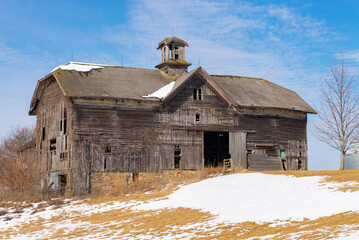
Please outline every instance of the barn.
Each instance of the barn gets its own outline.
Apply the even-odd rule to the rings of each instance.
[[[143,176],[157,176],[169,171],[192,171],[214,166],[222,166],[224,159],[232,158],[232,167],[256,170],[306,170],[308,165],[307,150],[307,113],[317,113],[295,92],[263,79],[228,75],[210,75],[201,66],[188,72],[188,68],[191,64],[185,60],[185,48],[189,44],[176,37],[170,37],[160,42],[157,49],[161,50],[162,62],[153,69],[146,69],[71,62],[60,66],[38,81],[31,102],[29,114],[37,117],[36,128],[36,152],[46,184],[61,193],[86,194],[107,184],[112,184],[114,179],[126,181]]]

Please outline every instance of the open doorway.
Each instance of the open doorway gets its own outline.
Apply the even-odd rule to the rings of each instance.
[[[204,167],[213,167],[222,166],[223,164],[223,160],[226,158],[230,158],[229,151],[229,133],[227,132],[204,132]]]

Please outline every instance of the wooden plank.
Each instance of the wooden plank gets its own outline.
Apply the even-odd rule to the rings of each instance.
[[[229,132],[229,152],[231,155],[232,160],[233,158],[233,166],[235,169],[238,168],[247,168],[247,162],[246,155],[247,151],[246,146],[246,133],[244,132]]]

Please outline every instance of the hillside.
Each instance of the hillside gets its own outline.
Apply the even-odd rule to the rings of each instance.
[[[359,210],[358,171],[329,171],[327,172],[293,172],[284,174],[280,173],[240,173],[215,177],[185,185],[165,188],[149,192],[113,197],[109,196],[79,200],[56,200],[33,204],[2,203],[0,211],[0,237],[8,239],[57,239],[62,238],[85,239],[205,239],[209,238],[228,239],[359,239]]]

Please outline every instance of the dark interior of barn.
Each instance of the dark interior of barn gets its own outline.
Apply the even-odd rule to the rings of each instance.
[[[230,158],[229,151],[229,133],[227,132],[204,132],[204,166],[207,167],[213,167],[222,166],[223,164],[223,160],[226,158]]]

